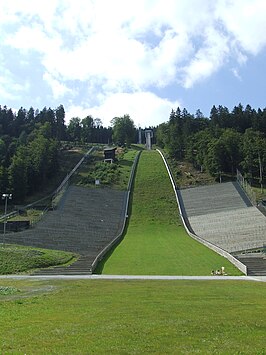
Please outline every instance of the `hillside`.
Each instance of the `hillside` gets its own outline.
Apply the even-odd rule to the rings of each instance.
[[[212,270],[219,269],[224,266],[228,274],[239,274],[239,271],[234,268],[228,261],[192,239],[186,233],[184,228],[180,223],[177,206],[174,193],[166,170],[163,162],[159,154],[155,151],[143,151],[141,155],[137,169],[132,200],[132,209],[128,227],[123,240],[115,250],[110,254],[108,259],[99,267],[99,272],[106,274],[113,274],[184,275],[209,275]]]

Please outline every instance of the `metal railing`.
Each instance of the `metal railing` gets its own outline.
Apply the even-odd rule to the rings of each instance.
[[[7,214],[0,215],[0,222],[4,220],[5,221],[9,219],[18,215],[21,211],[25,211],[30,209],[36,206],[40,206],[40,204],[44,204],[44,209],[40,215],[33,221],[31,225],[35,224],[42,219],[42,218],[51,207],[55,208],[63,196],[67,189],[69,185],[70,179],[84,161],[92,152],[96,147],[91,147],[84,155],[72,170],[65,177],[58,187],[53,192],[46,196],[32,203],[22,206],[11,212]]]
[[[246,193],[253,205],[256,206],[257,203],[256,198],[256,194],[251,186],[248,182],[247,179],[246,180],[238,169],[237,170],[237,180],[240,185]]]
[[[84,155],[72,170],[68,173],[59,186],[52,194],[52,207],[55,208],[58,204],[65,193],[69,185],[71,177],[72,177],[84,161],[92,152],[95,148],[96,147],[91,147],[88,152]]]

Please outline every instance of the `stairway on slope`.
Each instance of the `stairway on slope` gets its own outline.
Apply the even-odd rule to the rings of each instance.
[[[230,210],[234,210],[240,208],[251,207],[252,205],[245,196],[243,192],[240,194],[240,189],[237,183],[233,182],[228,182],[224,183],[202,186],[194,187],[180,190],[180,192],[185,210],[185,212],[188,218],[190,217],[204,215],[213,213],[224,212]]]
[[[247,266],[247,275],[250,276],[266,276],[266,258],[265,254],[261,253],[251,253],[249,254],[237,255],[237,259]]]
[[[37,271],[35,271],[32,275],[36,276],[63,275],[90,275],[92,274],[92,270],[91,265],[94,259],[94,256],[86,255],[85,256],[81,256],[77,261],[70,265],[66,266],[59,266],[48,268],[41,269]]]
[[[252,206],[244,192],[238,183],[234,182],[209,185],[180,190],[178,195],[181,195],[181,205],[184,210],[184,214],[187,218],[191,227],[195,234],[229,252],[228,253],[257,248],[266,243],[266,218],[256,207]]]
[[[98,253],[108,245],[121,231],[124,222],[125,206],[127,192],[107,188],[91,189],[74,186],[70,186],[62,204],[58,210],[48,212],[41,221],[32,228],[23,232],[11,233],[6,234],[5,239],[6,243],[17,244],[43,248],[70,251],[81,255],[82,256],[78,261],[67,267],[54,268],[56,274],[91,274],[91,265]],[[47,269],[46,274],[53,274],[53,269]]]

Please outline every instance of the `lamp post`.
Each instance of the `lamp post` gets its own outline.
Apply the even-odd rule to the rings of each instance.
[[[260,173],[260,178],[259,182],[260,180],[261,193],[263,193],[263,169],[261,159],[260,152],[258,152],[259,169]]]
[[[10,199],[12,199],[12,194],[8,194],[4,193],[6,194],[2,194],[2,200],[5,200],[5,216],[7,213],[7,207],[8,199],[12,200]],[[5,241],[6,227],[7,219],[5,218],[4,224],[3,239],[3,246],[5,246]]]

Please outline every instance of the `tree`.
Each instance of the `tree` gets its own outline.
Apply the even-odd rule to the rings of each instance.
[[[205,163],[208,170],[211,175],[214,176],[218,177],[220,175],[221,177],[221,173],[223,164],[223,158],[224,160],[222,146],[218,139],[214,138],[208,143],[207,152],[205,159]]]
[[[83,119],[82,119],[81,123],[82,129],[81,133],[82,141],[86,143],[91,143],[93,139],[94,122],[93,117],[89,115]]]
[[[219,127],[219,114],[217,109],[215,105],[214,104],[210,112],[210,118],[212,125],[216,126],[217,124]]]
[[[36,137],[28,146],[28,159],[30,163],[29,169],[29,180],[31,192],[37,190],[46,182],[47,178],[51,176],[57,169],[57,163],[58,141],[54,139],[48,138],[43,135],[40,128]],[[49,125],[47,122],[44,126]]]
[[[133,121],[127,113],[126,115],[125,115],[121,117],[116,117],[111,120],[111,122],[113,130],[113,141],[120,144],[125,144],[129,145],[134,142],[135,136],[135,131],[136,129]]]
[[[28,191],[28,167],[29,165],[27,148],[24,146],[20,146],[15,154],[12,159],[11,165],[10,165],[8,170],[9,176],[9,180],[10,188],[14,196],[14,199],[18,202],[23,202],[24,198],[25,198]]]
[[[34,123],[35,119],[35,112],[33,108],[34,107],[30,107],[30,108],[27,113],[26,117],[26,121],[29,123]]]
[[[70,119],[67,129],[67,133],[71,141],[80,141],[81,139],[81,133],[82,129],[81,124],[81,119],[77,117],[74,117]]]
[[[22,106],[18,111],[15,119],[13,123],[14,134],[17,138],[20,134],[26,123],[26,120],[27,112]]]
[[[205,167],[207,169],[206,159],[208,151],[208,146],[210,142],[211,142],[213,138],[210,129],[206,129],[204,130],[196,133],[188,139],[187,149],[186,156],[196,167],[200,167],[200,168],[202,172]]]
[[[231,116],[231,118],[233,122],[232,127],[233,128],[238,131],[242,133],[246,132],[245,131],[248,127],[245,121],[245,118],[242,104],[239,103],[239,105],[234,107]]]
[[[6,155],[6,146],[4,141],[0,138],[0,165],[3,165],[5,163]]]
[[[169,119],[168,126],[168,131],[167,129],[168,136],[167,143],[166,147],[170,155],[173,157],[181,159],[183,156],[184,143],[183,136],[183,117],[186,116],[187,112],[185,109],[181,114],[181,111],[179,107],[178,107],[175,113],[172,109]]]
[[[0,166],[0,190],[2,193],[8,191],[9,191],[8,174],[7,170],[4,166]]]
[[[163,148],[167,147],[169,142],[169,136],[168,132],[169,124],[167,123],[163,123],[159,125],[156,131],[156,140],[158,145]]]
[[[238,132],[232,129],[228,129],[224,130],[220,138],[219,137],[219,141],[223,155],[222,164],[222,171],[226,172],[230,172],[233,176],[236,171],[236,169],[239,165],[242,159],[241,152],[241,139],[242,135]]]
[[[55,134],[55,138],[60,141],[65,138],[65,133],[66,129],[65,124],[65,111],[63,105],[61,105],[55,109],[55,129],[56,133]]]
[[[255,131],[251,129],[247,129],[243,137],[243,148],[242,146],[243,156],[242,167],[249,178],[252,178],[256,176],[261,179],[263,172],[263,168],[266,164],[266,141],[261,132]]]

